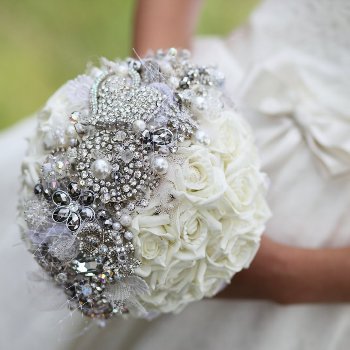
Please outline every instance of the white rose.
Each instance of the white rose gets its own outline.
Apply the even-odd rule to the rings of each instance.
[[[138,271],[140,275],[145,276],[149,275],[156,267],[163,266],[167,263],[169,246],[175,238],[168,234],[164,225],[169,223],[169,215],[155,215],[149,214],[139,215],[134,218],[132,225],[132,231],[135,233],[134,244],[138,258],[140,259],[142,264]]]
[[[213,267],[222,268],[225,272],[226,268],[232,274],[238,272],[244,268],[248,268],[258,249],[263,228],[259,223],[258,227],[260,232],[248,232],[244,234],[238,234],[235,232],[234,221],[231,223],[223,223],[223,233],[217,237],[213,237],[208,244],[207,251],[207,259]]]
[[[214,121],[204,123],[202,128],[209,136],[211,141],[209,147],[210,151],[219,155],[226,170],[227,164],[235,164],[237,169],[253,162],[257,164],[259,163],[257,152],[253,142],[253,138],[251,130],[249,126],[239,114],[233,111],[223,111],[218,119]]]
[[[215,234],[221,232],[221,224],[210,212],[205,209],[199,209],[195,207],[190,203],[183,202],[177,209],[174,215],[173,223],[168,230],[175,233],[173,235],[179,237],[180,244],[180,248],[175,256],[181,260],[198,260],[205,257],[205,251],[207,242],[209,238],[209,234]]]
[[[178,156],[184,158],[184,163],[180,166],[173,165],[176,167],[174,174],[170,174],[169,179],[174,183],[176,194],[178,198],[185,198],[197,205],[206,206],[207,208],[215,206],[215,201],[222,197],[227,187],[223,170],[223,166],[219,157],[216,156],[209,151],[207,147],[200,145],[192,145],[192,146],[179,149]]]
[[[238,235],[233,238],[230,243],[227,247],[226,251],[228,259],[233,268],[239,271],[243,268],[248,268],[251,262],[255,256],[260,244],[260,237],[253,235]]]
[[[135,247],[141,257],[142,265],[137,271],[140,276],[144,277],[151,290],[151,296],[145,295],[141,297],[148,310],[166,312],[178,312],[189,302],[203,298],[208,288],[212,286],[212,281],[206,281],[205,272],[207,268],[206,257],[206,246],[210,235],[220,234],[221,225],[209,211],[194,207],[191,203],[184,200],[175,211],[170,221],[169,215],[141,215],[135,218],[133,224],[133,229],[136,234],[134,241]]]
[[[153,280],[157,280],[157,283],[152,291],[150,295],[142,295],[141,297],[145,305],[147,310],[165,312],[179,312],[190,302],[203,298],[204,294],[199,287],[203,285],[202,279],[203,275],[199,262],[189,261],[191,260],[183,261],[173,259],[168,264],[167,269],[154,271],[150,277],[151,278],[145,280],[152,285]],[[200,261],[205,269],[206,267],[204,261]]]
[[[139,236],[140,242],[140,251],[139,253],[143,259],[152,260],[152,264],[159,264],[164,266],[165,264],[166,253],[168,248],[168,242],[156,233],[153,231],[157,230],[147,230],[140,232]]]
[[[249,166],[235,171],[235,165],[231,166],[229,165],[226,171],[226,179],[228,186],[225,195],[226,204],[230,207],[233,212],[237,214],[241,218],[247,220],[251,220],[255,209],[254,201],[258,193],[263,190],[263,176],[254,165]]]

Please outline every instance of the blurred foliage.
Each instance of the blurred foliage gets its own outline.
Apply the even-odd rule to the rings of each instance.
[[[113,58],[118,56],[124,57],[130,53],[133,16],[134,1],[118,0],[102,0],[98,1],[86,0],[62,0],[58,1],[28,0],[17,1],[11,0],[0,0],[0,66],[1,70],[0,89],[0,129],[4,128],[36,111],[54,91],[67,80],[84,71],[87,61],[96,61],[99,56]],[[225,35],[238,25],[245,20],[258,0],[207,0],[204,5],[198,28],[198,34]]]

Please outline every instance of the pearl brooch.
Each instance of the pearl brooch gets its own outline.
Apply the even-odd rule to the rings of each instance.
[[[140,120],[136,120],[133,124],[133,130],[138,133],[139,133],[143,132],[146,128],[146,123],[142,120],[138,119]]]
[[[98,159],[94,161],[91,166],[92,175],[98,179],[103,180],[105,179],[111,174],[112,168],[111,164],[107,161],[103,159]]]
[[[126,240],[130,240],[129,241],[133,239],[133,233],[129,231],[127,231],[124,233],[124,237]]]
[[[122,226],[127,227],[131,225],[132,221],[132,219],[130,215],[126,214],[122,214],[120,218],[120,222]]]
[[[210,143],[210,139],[208,135],[203,131],[201,130],[197,130],[195,134],[195,137],[196,141],[205,145],[209,145]]]
[[[163,175],[167,173],[168,169],[168,162],[165,158],[158,156],[154,158],[153,163],[153,167],[155,172],[161,175]]]
[[[176,57],[177,53],[177,49],[175,48],[171,48],[167,51],[169,52],[167,53],[169,57]]]
[[[113,230],[118,231],[121,229],[121,224],[118,222],[114,222],[112,225]]]

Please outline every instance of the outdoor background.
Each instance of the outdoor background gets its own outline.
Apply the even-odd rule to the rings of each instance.
[[[134,1],[126,0],[55,0],[0,0],[0,129],[4,129],[19,120],[31,114],[41,107],[49,96],[61,85],[67,80],[84,71],[87,61],[95,61],[100,56],[111,58],[128,56],[131,48],[131,41]],[[235,27],[244,22],[259,0],[207,0],[204,5],[198,28],[198,35],[226,35]]]

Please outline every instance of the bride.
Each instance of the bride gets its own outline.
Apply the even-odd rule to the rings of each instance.
[[[27,272],[35,268],[35,263],[21,245],[15,222],[16,191],[19,165],[24,154],[25,144],[22,140],[35,125],[32,119],[3,134],[0,139],[2,174],[1,188],[3,199],[0,203],[2,232],[1,241],[1,286],[0,349],[212,349],[222,348],[237,349],[348,349],[350,333],[350,280],[347,275],[350,271],[350,67],[350,42],[348,34],[350,27],[350,4],[345,0],[265,0],[252,15],[248,23],[226,39],[214,38],[191,39],[201,3],[197,0],[150,0],[138,2],[136,17],[134,47],[137,54],[142,56],[150,49],[174,47],[191,47],[198,63],[216,63],[225,74],[228,95],[233,99],[252,126],[263,162],[263,169],[271,179],[269,200],[274,216],[270,221],[260,250],[250,269],[238,274],[233,284],[225,289],[217,299],[203,301],[191,305],[180,314],[163,316],[151,322],[139,320],[113,320],[103,329],[85,328],[78,318],[60,323],[56,321],[67,312],[46,312],[39,310],[32,298],[35,291],[28,291]],[[75,339],[81,331],[83,335]]]

